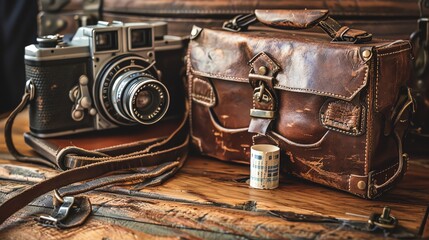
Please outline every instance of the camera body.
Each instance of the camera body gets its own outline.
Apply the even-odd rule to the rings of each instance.
[[[66,135],[81,132],[114,128],[124,126],[152,124],[164,118],[174,117],[180,114],[183,91],[180,86],[181,82],[179,78],[184,46],[184,40],[180,37],[167,35],[167,24],[163,22],[147,23],[125,23],[115,21],[111,23],[101,22],[93,26],[80,27],[70,42],[63,42],[60,36],[46,36],[38,38],[38,44],[29,45],[25,49],[25,59],[27,82],[35,87],[34,97],[30,104],[30,129],[33,134],[39,137],[49,137]],[[167,66],[161,66],[161,71],[155,66],[157,62],[174,65],[172,73]],[[167,114],[171,98],[173,104]]]

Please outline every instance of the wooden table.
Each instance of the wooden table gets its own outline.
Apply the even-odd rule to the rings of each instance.
[[[40,213],[49,213],[51,209],[51,195],[46,195],[34,201],[23,211],[16,214],[0,227],[0,239],[149,239],[153,238],[168,239],[310,239],[369,239],[384,238],[383,234],[357,231],[337,224],[327,223],[290,222],[270,214],[268,210],[292,211],[297,213],[321,215],[354,220],[367,221],[355,215],[369,215],[373,212],[381,212],[382,208],[387,205],[391,207],[393,215],[397,217],[401,226],[411,233],[429,238],[428,206],[429,202],[429,157],[412,157],[408,172],[399,186],[381,198],[375,201],[361,199],[349,194],[290,177],[282,177],[280,188],[273,190],[263,190],[251,189],[246,182],[249,175],[249,167],[244,165],[229,164],[198,156],[190,156],[185,165],[174,178],[160,186],[146,188],[142,190],[134,190],[132,186],[118,186],[101,189],[84,194],[90,197],[93,207],[93,214],[83,226],[66,230],[60,230],[39,225],[31,218]],[[3,138],[0,142],[0,199],[5,199],[8,195],[21,190],[32,184],[57,174],[55,170],[33,165],[15,162],[7,152]],[[28,130],[27,113],[22,113],[17,120],[14,139],[20,150],[28,154],[35,154],[23,142],[22,133]]]

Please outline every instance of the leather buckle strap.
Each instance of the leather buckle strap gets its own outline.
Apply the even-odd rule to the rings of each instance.
[[[249,132],[265,135],[273,119],[275,119],[277,110],[277,96],[274,87],[274,78],[280,69],[279,65],[265,53],[261,52],[254,56],[249,62],[251,69],[249,75],[249,82],[254,90],[253,95],[253,107],[250,111],[251,121],[249,125]]]
[[[257,19],[254,13],[251,14],[245,15],[239,15],[228,21],[225,21],[222,27],[225,31],[226,30],[234,32],[238,32],[243,30],[247,30],[248,26],[255,22]]]
[[[332,39],[332,43],[360,43],[367,42],[372,40],[372,34],[366,32],[366,31],[355,29],[350,28],[346,26],[342,26],[335,20],[329,17],[326,18],[326,19],[319,22],[318,26],[328,34]]]

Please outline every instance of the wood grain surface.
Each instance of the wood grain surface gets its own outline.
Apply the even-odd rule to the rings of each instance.
[[[291,211],[298,213],[321,215],[353,220],[367,221],[356,214],[367,216],[373,212],[380,212],[385,205],[392,207],[392,214],[399,219],[399,224],[409,232],[429,237],[428,223],[426,222],[429,199],[429,162],[426,157],[414,157],[409,165],[409,171],[397,188],[375,201],[361,199],[352,195],[286,176],[282,177],[280,187],[274,190],[259,190],[250,188],[246,182],[249,175],[249,166],[234,164],[227,164],[213,159],[196,156],[191,156],[181,171],[172,179],[160,186],[145,188],[138,185],[109,187],[83,194],[89,197],[93,205],[93,214],[83,227],[65,230],[59,230],[38,225],[32,218],[40,213],[49,213],[52,207],[50,194],[41,197],[0,226],[0,239],[193,239],[354,239],[374,239],[386,237],[381,233],[366,233],[336,224],[303,223],[287,221],[269,214],[268,210]],[[30,164],[17,163],[8,155],[3,140],[0,144],[0,201],[20,191],[34,183],[46,179],[58,173],[54,170]],[[14,133],[14,139],[18,148],[27,154],[33,154],[30,148],[23,143],[22,133],[27,131],[28,122],[26,112],[19,116]]]

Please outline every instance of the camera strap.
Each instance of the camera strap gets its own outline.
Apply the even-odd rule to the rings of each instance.
[[[187,157],[189,140],[188,127],[188,105],[186,109],[184,116],[178,127],[167,137],[131,143],[126,146],[120,145],[110,147],[114,149],[121,149],[120,154],[116,155],[105,152],[93,151],[73,146],[69,146],[55,153],[56,159],[48,159],[26,156],[20,153],[15,147],[12,140],[12,126],[16,117],[26,106],[32,98],[32,91],[28,84],[21,102],[10,115],[5,126],[5,139],[8,150],[19,161],[41,164],[66,170],[51,178],[36,184],[25,190],[5,200],[0,206],[0,225],[16,212],[27,205],[35,199],[50,191],[54,191],[53,202],[55,208],[51,216],[41,216],[37,220],[43,224],[60,228],[67,228],[77,226],[83,223],[90,214],[91,206],[89,199],[83,196],[73,197],[74,195],[89,191],[104,186],[121,183],[140,183],[140,188],[161,183],[173,175],[180,169]],[[81,184],[70,185],[77,182],[81,182]],[[32,137],[30,134],[25,137]]]

